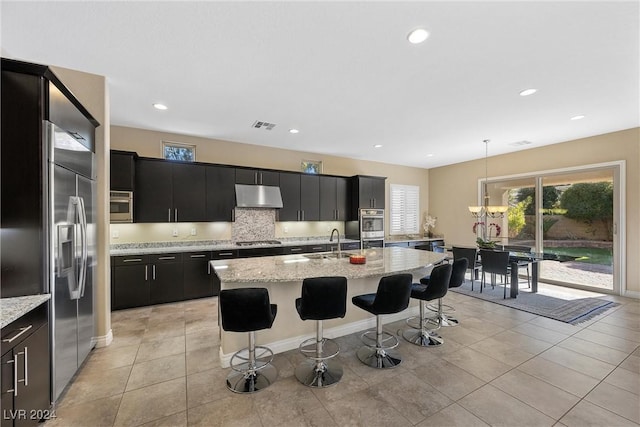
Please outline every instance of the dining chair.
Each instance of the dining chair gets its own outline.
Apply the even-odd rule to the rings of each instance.
[[[516,252],[531,253],[533,249],[529,246],[507,245],[502,246],[502,250],[512,252]],[[531,280],[529,266],[530,262],[526,261],[518,261],[518,268],[526,268],[528,289],[531,287]]]
[[[478,279],[479,273],[481,266],[478,260],[478,248],[462,247],[452,247],[453,259],[454,262],[461,258],[466,258],[468,261],[468,267],[467,267],[470,272],[471,280],[471,289],[473,292],[474,279]]]
[[[509,251],[501,251],[482,249],[480,251],[480,256],[482,267],[482,276],[480,288],[481,293],[486,282],[486,273],[491,274],[491,280],[492,288],[495,287],[496,275],[500,275],[505,277],[504,284],[504,294],[503,298],[506,299],[506,289],[509,278],[508,272],[509,264]]]

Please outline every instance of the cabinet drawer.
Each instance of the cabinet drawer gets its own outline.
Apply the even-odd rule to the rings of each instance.
[[[215,260],[236,258],[238,257],[237,250],[235,249],[226,249],[228,250],[224,250],[212,251],[211,255],[211,259]]]
[[[319,244],[315,245],[311,245],[293,246],[283,248],[283,253],[286,254],[311,253],[312,252],[324,252],[328,251],[327,245],[323,244]]]
[[[284,255],[284,247],[269,247],[267,248],[258,248],[238,249],[238,257],[242,258],[243,257],[252,257],[269,256]]]
[[[183,258],[183,261],[187,262],[188,261],[210,260],[211,258],[211,251],[204,251],[200,252],[190,252],[182,254]]]
[[[112,262],[112,266],[132,265],[141,264],[145,264],[149,262],[148,255],[133,255],[129,256],[113,256],[111,260]]]
[[[1,329],[1,353],[4,354],[5,352],[10,350],[32,334],[43,325],[47,324],[48,320],[48,302],[46,302],[27,313]],[[4,340],[12,340],[10,342]]]
[[[171,263],[182,262],[182,253],[167,253],[165,254],[159,254],[149,255],[149,263],[156,264],[167,263]]]

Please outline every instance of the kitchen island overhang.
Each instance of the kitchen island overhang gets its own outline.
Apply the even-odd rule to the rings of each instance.
[[[347,311],[344,318],[324,321],[324,337],[334,338],[375,327],[375,317],[352,305],[351,300],[353,296],[368,293],[375,293],[381,276],[403,273],[412,274],[415,282],[428,273],[433,266],[444,259],[445,254],[400,247],[347,251],[343,251],[341,257],[336,253],[290,255],[210,261],[212,270],[220,280],[222,290],[236,288],[263,287],[268,289],[271,302],[278,305],[278,312],[271,329],[257,331],[257,343],[271,348],[274,353],[280,353],[297,348],[302,341],[315,335],[315,322],[301,320],[295,308],[295,300],[300,297],[302,282],[306,277],[341,276],[347,277]],[[247,335],[242,333],[227,332],[220,328],[220,363],[226,368],[233,353],[247,346]],[[384,322],[389,323],[418,314],[418,301],[411,300],[409,309],[393,315],[384,316]],[[351,254],[366,255],[366,264],[351,264],[348,259]]]

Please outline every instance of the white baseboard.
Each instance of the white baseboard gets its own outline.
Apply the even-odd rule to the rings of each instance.
[[[373,316],[366,319],[323,330],[324,337],[329,338],[336,338],[376,327],[376,318]],[[271,349],[274,354],[281,353],[298,348],[301,342],[314,336],[313,333],[308,335],[302,335],[264,344],[258,343]],[[383,316],[383,324],[391,323],[411,317],[419,315],[419,306],[413,306],[402,312]],[[230,360],[234,353],[223,353],[220,346],[219,353],[221,367],[226,368],[230,366]]]
[[[113,340],[113,336],[111,328],[108,333],[106,335],[95,337],[92,338],[92,344],[97,348],[107,347]]]
[[[640,299],[640,292],[636,291],[632,291],[626,290],[622,293],[622,296],[630,298]]]

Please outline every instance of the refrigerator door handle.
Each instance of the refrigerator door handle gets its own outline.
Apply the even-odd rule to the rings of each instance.
[[[87,226],[86,210],[85,209],[84,200],[82,197],[78,197],[78,210],[80,223],[81,237],[81,259],[79,283],[80,298],[84,296],[86,281],[88,258]]]

